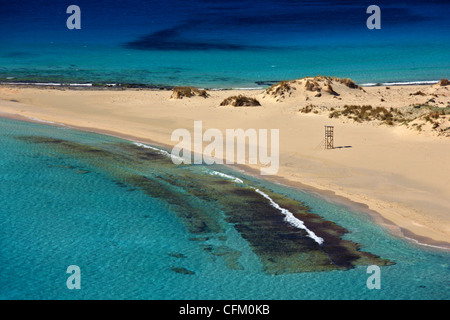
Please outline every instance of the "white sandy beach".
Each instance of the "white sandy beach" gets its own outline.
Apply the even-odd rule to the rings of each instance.
[[[223,132],[227,129],[280,129],[280,168],[276,176],[263,178],[273,179],[292,186],[309,187],[334,201],[340,201],[333,194],[367,206],[368,211],[374,211],[384,218],[376,221],[390,221],[390,230],[426,244],[450,248],[450,144],[449,131],[450,115],[443,114],[435,122],[419,119],[404,125],[399,123],[388,125],[377,120],[358,122],[345,117],[329,118],[330,111],[346,105],[368,105],[403,110],[402,114],[406,114],[412,105],[429,104],[437,108],[447,109],[450,103],[450,86],[429,85],[417,86],[369,87],[361,89],[352,89],[340,83],[333,83],[333,88],[339,95],[329,94],[322,88],[320,97],[316,97],[317,91],[304,90],[304,80],[290,84],[296,88],[281,95],[272,96],[263,90],[240,90],[208,91],[209,98],[198,97],[171,99],[172,91],[160,90],[74,90],[11,86],[0,86],[0,116],[32,118],[64,124],[93,131],[112,134],[134,140],[172,147],[176,142],[170,140],[174,129],[183,128],[193,131],[194,120],[203,121],[203,129],[216,128]],[[258,107],[218,106],[227,97],[240,94],[256,98],[262,105]],[[335,126],[335,149],[325,150],[323,146],[324,125]],[[312,105],[312,112],[305,113],[298,110]],[[259,169],[259,165],[250,165],[250,169]]]

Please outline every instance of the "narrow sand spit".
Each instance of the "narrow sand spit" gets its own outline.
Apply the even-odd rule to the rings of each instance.
[[[425,244],[450,247],[450,86],[433,85],[413,86],[391,86],[357,87],[351,80],[318,76],[280,83],[266,90],[235,90],[209,91],[205,94],[173,98],[171,90],[72,90],[68,88],[32,87],[5,85],[0,86],[0,116],[61,123],[91,131],[111,134],[129,139],[171,147],[178,142],[170,140],[174,129],[185,128],[192,132],[194,121],[202,121],[203,129],[216,128],[223,132],[227,129],[280,129],[280,168],[276,176],[264,177],[292,186],[310,189],[333,201],[340,201],[344,198],[363,205],[367,212],[376,212],[377,221],[389,222],[392,230]],[[257,99],[261,106],[219,106],[226,98],[240,96]],[[324,150],[324,125],[335,126],[334,149]],[[260,165],[239,166],[251,173],[259,172]]]

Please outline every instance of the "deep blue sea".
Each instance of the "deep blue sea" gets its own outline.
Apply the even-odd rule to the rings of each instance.
[[[212,0],[189,1],[179,0],[158,1],[148,0],[124,1],[120,0],[98,1],[85,0],[67,1],[40,0],[26,1],[0,1],[0,82],[140,84],[159,86],[188,85],[215,88],[260,88],[277,81],[321,74],[342,77],[349,77],[360,84],[394,82],[431,81],[450,77],[450,3],[445,0],[418,1],[414,0],[379,0],[375,2],[381,8],[381,30],[370,30],[366,27],[367,9],[374,1],[237,0],[222,1]],[[70,30],[66,27],[67,7],[74,4],[81,8],[81,30]]]
[[[450,299],[450,253],[412,243],[391,235],[367,216],[324,201],[316,196],[250,177],[227,169],[202,166],[176,166],[160,151],[117,138],[73,130],[63,126],[51,126],[5,119],[0,119],[0,144],[2,148],[0,159],[0,299],[358,299]],[[350,254],[333,257],[333,252],[343,252],[353,243],[358,243],[360,252],[369,252],[379,257],[381,288],[369,290],[366,284],[369,276],[366,264],[347,268],[340,258],[353,259]],[[326,241],[321,246],[282,219],[278,211],[253,189],[264,190],[282,207],[292,210],[300,209],[296,215]],[[81,289],[68,290],[66,283],[68,277],[67,266],[77,265],[81,272]],[[337,242],[324,229],[339,233],[340,227],[347,230]],[[320,218],[328,221],[315,228]],[[334,260],[333,266],[325,262],[330,257]]]

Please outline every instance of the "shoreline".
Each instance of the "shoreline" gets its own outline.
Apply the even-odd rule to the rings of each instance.
[[[284,156],[277,176],[263,177],[255,173],[258,167],[253,165],[231,166],[234,170],[240,170],[247,174],[315,195],[327,201],[340,204],[351,210],[368,214],[374,222],[383,226],[391,233],[408,241],[429,247],[440,247],[444,250],[450,250],[447,213],[449,188],[443,172],[430,170],[436,167],[436,159],[445,158],[450,150],[446,144],[447,138],[407,132],[401,127],[391,128],[370,123],[354,124],[313,114],[301,115],[297,113],[299,100],[277,102],[265,97],[257,90],[212,90],[208,99],[198,97],[175,100],[169,98],[171,91],[148,89],[95,89],[90,87],[72,90],[59,87],[22,86],[0,85],[0,117],[51,125],[62,125],[79,130],[118,137],[129,141],[145,143],[170,150],[175,144],[168,139],[174,128],[190,128],[192,119],[205,121],[205,127],[222,128],[244,128],[248,125],[263,128],[283,128],[288,135],[281,143],[280,155]],[[350,140],[354,148],[325,151],[316,147],[315,139],[322,139],[323,122],[334,124],[342,133],[342,144]],[[263,103],[262,108],[245,108],[219,107],[217,102],[234,92],[258,97]],[[411,98],[409,93],[427,87],[414,85],[393,87],[386,91],[379,87],[366,87],[367,92],[397,93],[419,102],[420,96]],[[360,159],[361,155],[377,157],[384,153],[395,151],[400,158],[390,157],[375,158],[371,161]],[[396,169],[405,167],[405,161],[411,162],[412,157],[419,162],[402,171]],[[374,185],[380,184],[379,194],[370,191]],[[411,173],[417,176],[413,180],[404,180]],[[415,151],[431,144],[429,151]],[[426,175],[431,172],[441,185]],[[317,126],[321,128],[319,133],[310,132]],[[376,144],[367,146],[366,138]],[[389,183],[389,191],[385,192],[385,183]],[[423,164],[424,152],[429,159]],[[378,145],[381,139],[388,146]],[[382,165],[391,165],[387,169]],[[416,210],[416,204],[422,205]]]
[[[223,164],[223,166],[250,176],[260,180],[264,180],[303,192],[312,195],[330,203],[342,206],[348,210],[358,213],[362,213],[368,215],[373,223],[380,225],[389,233],[402,239],[420,246],[439,250],[450,251],[450,242],[437,241],[430,238],[418,235],[405,228],[400,227],[375,210],[369,208],[367,204],[361,202],[357,202],[344,196],[338,195],[335,191],[321,189],[298,181],[294,181],[278,176],[263,176],[259,175],[259,170],[246,165],[229,165]],[[126,140],[130,142],[142,143],[161,148],[170,149],[170,145],[165,144],[146,138],[144,139],[114,131],[97,129],[92,127],[83,127],[43,120],[0,111],[0,118],[3,118],[40,124],[44,125],[61,126],[85,132],[93,133],[110,136]]]
[[[443,241],[436,241],[430,238],[418,235],[406,229],[400,227],[373,209],[370,209],[368,205],[364,203],[355,201],[344,196],[339,195],[334,191],[321,189],[296,181],[292,181],[282,177],[274,176],[269,178],[258,175],[258,170],[245,165],[236,165],[235,171],[237,167],[245,174],[250,175],[255,178],[268,181],[312,195],[331,203],[342,206],[348,210],[357,213],[363,213],[369,216],[373,223],[377,224],[385,228],[390,234],[413,242],[421,246],[425,246],[441,250],[450,250],[450,243]]]
[[[130,89],[147,90],[173,90],[173,88],[182,86],[193,87],[210,91],[225,91],[236,90],[240,91],[253,90],[262,90],[266,89],[272,85],[280,82],[284,80],[267,80],[263,81],[255,81],[254,84],[257,87],[225,87],[191,86],[187,84],[178,86],[166,85],[157,85],[141,83],[94,83],[96,82],[78,83],[50,82],[20,81],[0,81],[0,87],[36,88],[70,90],[109,90],[113,91]],[[440,80],[422,80],[402,81],[397,81],[357,83],[360,87],[374,87],[397,86],[423,86],[437,84]]]

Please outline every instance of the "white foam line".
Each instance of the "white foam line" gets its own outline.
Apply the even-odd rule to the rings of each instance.
[[[258,193],[264,197],[269,200],[270,204],[275,208],[282,212],[285,216],[285,221],[297,228],[305,230],[309,234],[307,235],[320,245],[324,242],[323,238],[319,237],[312,231],[307,228],[301,220],[296,218],[290,211],[281,207],[271,198],[266,194],[258,189],[250,186],[253,189]],[[226,174],[218,171],[212,170],[208,170],[207,172],[212,175],[216,175],[224,178],[229,179],[236,183],[244,184],[243,180],[240,179],[231,175]],[[134,141],[134,144],[140,147],[151,149],[159,152],[170,157],[174,156],[163,150],[140,143]]]
[[[70,83],[69,86],[85,86],[90,87],[94,85],[91,83]]]
[[[171,155],[167,152],[168,151],[163,150],[150,146],[137,142],[134,142],[135,145],[143,148],[150,149],[157,151],[162,154],[169,156]]]
[[[6,82],[3,84],[14,85],[30,85],[47,86],[45,85],[52,86],[60,86],[63,84],[59,83],[35,83],[17,82]]]
[[[410,82],[394,82],[382,83],[382,85],[418,85],[435,84],[439,82],[440,81],[414,81]]]
[[[136,146],[148,149],[151,149],[157,151],[157,152],[170,158],[175,158],[181,160],[185,160],[181,158],[173,155],[166,151],[161,149],[159,149],[155,147],[149,146],[138,142],[134,142],[134,143]]]
[[[434,80],[430,81],[413,81],[407,82],[409,81],[399,82],[393,82],[373,83],[367,83],[361,84],[362,87],[381,86],[399,86],[416,85],[420,85],[435,84],[439,82],[440,81]]]
[[[362,84],[359,86],[368,87],[380,85],[377,83],[363,83],[365,84]]]
[[[244,183],[243,180],[240,179],[231,175],[224,174],[224,173],[213,170],[208,170],[207,172],[212,175],[215,175],[232,180],[234,182],[243,184]]]
[[[307,228],[304,224],[304,222],[299,219],[296,218],[289,210],[282,208],[271,198],[266,194],[258,189],[254,188],[256,192],[260,194],[267,199],[268,199],[272,206],[274,207],[283,213],[286,217],[285,216],[285,221],[286,221],[295,227],[301,229],[305,230],[308,234],[308,236],[314,240],[320,245],[324,242],[323,238],[319,237],[312,231]]]
[[[405,236],[405,238],[416,243],[417,244],[423,246],[431,247],[441,249],[450,250],[449,248],[445,247],[438,246],[426,244],[422,243],[415,239],[411,238]]]
[[[265,193],[258,189],[251,186],[248,186],[253,189],[260,195],[269,200],[270,204],[275,208],[282,212],[285,216],[285,221],[297,228],[305,230],[309,234],[307,235],[320,245],[322,245],[324,241],[323,238],[317,236],[314,232],[310,230],[305,226],[304,222],[297,218],[288,210],[281,207],[269,196]],[[213,170],[208,170],[208,174],[216,175],[225,178],[230,179],[237,183],[244,183],[242,180],[231,175],[229,175]]]
[[[66,85],[73,86],[78,86],[91,87],[94,85],[91,83],[71,83],[67,84],[61,83],[45,83],[23,82],[4,82],[4,84],[11,85],[27,85],[34,86],[32,85],[39,86],[62,86]]]
[[[240,179],[231,175],[226,174],[213,170],[208,170],[210,169],[204,171],[211,175],[216,175],[225,178],[229,179],[236,183],[245,183]],[[165,156],[177,158],[183,160],[185,160],[181,158],[173,155],[166,151],[150,146],[138,142],[134,142],[135,145],[144,148],[151,149],[157,151],[161,154],[165,155]]]

